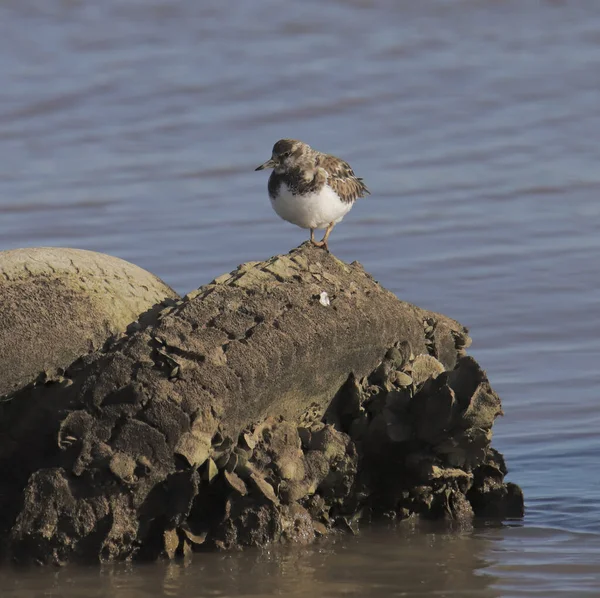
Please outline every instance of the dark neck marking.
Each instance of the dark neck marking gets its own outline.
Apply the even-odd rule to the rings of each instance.
[[[285,183],[293,195],[304,195],[319,191],[325,183],[325,177],[320,174],[318,170],[315,176],[308,180],[305,176],[306,172],[299,168],[294,168],[283,173],[279,173],[273,172],[270,176],[268,184],[268,191],[271,199],[275,199],[279,191],[282,184]]]

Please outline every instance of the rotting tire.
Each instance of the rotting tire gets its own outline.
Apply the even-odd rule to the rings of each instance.
[[[52,372],[66,367],[78,357],[101,347],[111,336],[122,332],[141,315],[165,300],[178,298],[176,292],[151,273],[121,259],[92,251],[64,248],[28,248],[0,252],[0,397],[5,396],[34,381],[43,372]]]

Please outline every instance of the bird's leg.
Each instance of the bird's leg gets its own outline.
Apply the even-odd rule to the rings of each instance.
[[[316,242],[314,236],[314,230],[312,227],[310,230],[310,242],[314,244],[316,244]]]
[[[327,228],[324,236],[322,240],[323,245],[326,251],[329,252],[328,243],[328,238],[335,225],[335,222],[331,222]]]
[[[311,240],[315,246],[322,247],[327,251],[329,252],[328,243],[328,238],[332,230],[335,225],[335,222],[331,222],[328,226],[325,232],[323,239],[320,241],[314,241],[313,237]],[[312,228],[311,231],[312,233]]]

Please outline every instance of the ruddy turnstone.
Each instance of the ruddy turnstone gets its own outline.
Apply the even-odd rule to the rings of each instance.
[[[310,229],[310,240],[315,246],[324,247],[328,252],[328,238],[333,228],[351,209],[355,201],[369,193],[361,178],[356,177],[348,163],[334,156],[312,149],[308,144],[292,139],[281,139],[274,144],[271,158],[256,168],[257,171],[273,167],[268,183],[268,191],[273,209],[283,219],[300,227]],[[326,229],[322,241],[316,241],[314,237],[314,229]]]

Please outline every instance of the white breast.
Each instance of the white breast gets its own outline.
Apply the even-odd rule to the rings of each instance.
[[[325,229],[332,222],[336,223],[342,220],[352,207],[353,203],[344,203],[334,191],[326,185],[319,191],[308,195],[293,195],[285,183],[282,183],[276,198],[271,200],[272,207],[281,218],[302,228]]]

